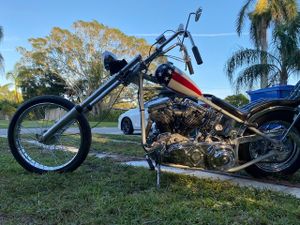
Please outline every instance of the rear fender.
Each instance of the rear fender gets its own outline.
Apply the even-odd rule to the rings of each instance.
[[[250,117],[248,120],[249,123],[255,124],[258,119],[269,115],[277,115],[276,117],[279,119],[281,119],[284,114],[284,119],[291,122],[293,121],[294,117],[295,116],[299,113],[299,109],[297,108],[290,107],[286,106],[272,106],[274,107],[269,107],[262,110],[250,116]],[[300,120],[298,120],[295,125],[298,130],[300,131]]]

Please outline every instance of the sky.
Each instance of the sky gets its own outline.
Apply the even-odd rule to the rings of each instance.
[[[149,1],[143,0],[109,0],[105,1],[101,0],[42,0],[11,0],[1,2],[0,15],[0,25],[4,30],[4,39],[0,45],[0,49],[5,61],[5,72],[11,71],[20,57],[19,53],[16,51],[16,47],[21,46],[29,48],[28,39],[34,37],[43,37],[49,34],[53,27],[60,27],[66,29],[71,29],[72,23],[78,20],[90,21],[95,20],[110,27],[118,28],[126,34],[145,38],[149,44],[154,43],[156,36],[168,29],[176,29],[180,23],[185,24],[189,12],[195,11],[199,7],[203,7],[203,12],[202,16],[198,22],[191,21],[189,28],[190,32],[194,35],[194,40],[200,51],[204,62],[200,67],[194,62],[194,66],[195,74],[191,76],[203,93],[209,93],[223,98],[234,93],[234,90],[226,77],[224,71],[224,65],[232,53],[240,47],[251,47],[252,43],[249,40],[247,25],[242,36],[238,37],[235,31],[235,23],[237,15],[245,0],[153,0]],[[10,82],[5,79],[5,74],[0,75],[0,85]],[[175,63],[180,69],[184,69],[184,65]],[[295,79],[290,84],[297,83]]]

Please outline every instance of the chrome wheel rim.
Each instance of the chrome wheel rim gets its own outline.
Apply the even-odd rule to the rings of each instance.
[[[73,121],[59,131],[46,143],[39,142],[39,136],[43,133],[64,115],[68,110],[60,105],[53,103],[39,103],[28,108],[21,114],[16,123],[14,131],[15,143],[19,154],[25,161],[33,167],[46,171],[56,171],[70,164],[78,154],[82,140],[81,137],[81,130],[78,121]]]
[[[275,172],[280,172],[288,168],[294,163],[298,156],[300,152],[299,146],[297,146],[295,139],[298,135],[296,129],[291,129],[291,130],[286,139],[280,147],[280,148],[276,150],[277,154],[263,162],[254,164],[259,168],[266,172],[274,173]],[[259,128],[263,133],[271,135],[275,138],[279,140],[281,139],[283,135],[290,125],[290,124],[284,121],[278,121],[272,121],[262,124]],[[254,142],[249,144],[249,151],[251,159],[254,159],[265,154],[274,149],[274,146],[270,142],[265,140]]]

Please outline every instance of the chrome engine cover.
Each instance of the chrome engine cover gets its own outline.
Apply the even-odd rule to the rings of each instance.
[[[191,142],[186,142],[188,143],[178,143],[168,146],[164,154],[163,155],[163,162],[165,162],[183,165],[191,167],[196,167],[205,168],[205,150],[199,145],[195,144]]]
[[[182,165],[191,167],[206,168],[217,170],[226,170],[235,166],[235,153],[233,147],[230,145],[225,143],[215,143],[195,142],[179,134],[164,133],[159,135],[159,139],[152,146],[165,146],[162,155],[162,161],[165,163],[169,163]]]
[[[226,170],[233,167],[235,164],[235,154],[234,150],[231,145],[230,145],[223,143],[221,144],[214,144],[210,146],[207,150],[207,160],[209,168],[219,170]]]

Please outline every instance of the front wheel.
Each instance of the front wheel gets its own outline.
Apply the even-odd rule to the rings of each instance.
[[[255,164],[244,169],[249,173],[255,177],[261,177],[273,175],[290,175],[294,173],[299,169],[300,163],[300,150],[299,139],[300,137],[299,132],[295,126],[290,131],[287,137],[283,142],[280,147],[276,149],[276,154],[272,157],[261,162]],[[283,135],[287,130],[290,126],[292,122],[292,116],[286,113],[276,113],[263,116],[263,117],[258,119],[259,128],[263,133],[271,135],[275,138],[279,140],[283,137]],[[261,140],[254,142],[245,144],[241,146],[240,152],[240,156],[243,161],[250,161],[256,158],[265,154],[274,149],[274,147],[269,141],[265,140]]]
[[[64,127],[58,131],[46,141],[42,142],[38,138],[44,133],[56,122],[69,111],[74,107],[74,104],[67,100],[56,96],[43,96],[34,98],[24,103],[17,111],[10,123],[8,131],[8,140],[11,151],[14,157],[20,165],[30,172],[42,173],[50,171],[63,172],[73,171],[84,161],[88,153],[91,143],[91,130],[89,124],[84,115],[81,114],[71,121]]]

